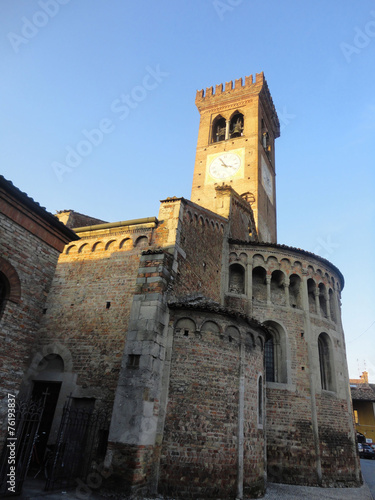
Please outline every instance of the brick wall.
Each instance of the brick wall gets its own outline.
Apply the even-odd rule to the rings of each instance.
[[[183,209],[183,223],[181,226],[180,245],[183,250],[184,254],[179,254],[177,258],[178,266],[178,272],[174,289],[175,294],[179,296],[188,295],[194,293],[200,293],[216,301],[220,301],[221,266],[223,246],[224,231],[227,223],[225,219],[216,215],[211,212],[191,203],[185,203]]]
[[[65,242],[75,238],[74,232],[69,231],[50,214],[7,181],[0,176],[0,270],[7,284],[6,301],[1,305],[0,328],[0,380],[2,381],[0,397],[1,401],[0,416],[6,411],[6,395],[9,393],[17,396],[21,388],[23,378],[30,361],[31,351],[36,341],[37,331],[44,311],[46,299],[50,289],[59,254]],[[4,437],[5,427],[0,428],[0,437]],[[5,424],[6,418],[0,420]]]
[[[168,402],[161,456],[159,489],[165,494],[177,494],[183,497],[234,498],[237,494],[239,471],[239,426],[243,425],[245,438],[243,454],[245,489],[259,492],[264,488],[263,479],[263,430],[258,428],[257,415],[257,377],[263,370],[262,351],[252,335],[244,333],[245,327],[237,321],[207,312],[203,313],[179,310],[178,314],[174,313],[171,324],[174,330]],[[242,425],[239,415],[240,407],[241,341],[243,346],[244,409]]]
[[[59,261],[43,319],[39,335],[39,342],[35,349],[35,353],[49,345],[59,344],[69,351],[72,358],[72,371],[77,377],[75,383],[80,395],[95,397],[111,407],[116,387],[125,343],[132,300],[137,287],[136,282],[141,252],[148,248],[152,240],[153,228],[139,226],[125,227],[79,233],[82,239],[75,244],[67,245]]]

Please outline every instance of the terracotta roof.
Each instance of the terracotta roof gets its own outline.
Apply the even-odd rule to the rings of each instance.
[[[71,240],[77,240],[80,238],[72,230],[66,227],[63,223],[58,220],[58,218],[49,212],[37,202],[35,201],[25,193],[15,186],[14,186],[12,182],[6,179],[0,174],[0,188],[4,189],[8,193],[29,209],[42,218],[48,223],[52,226],[57,229]]]
[[[375,384],[369,384],[359,383],[361,384],[356,384],[356,387],[350,387],[352,398],[354,400],[371,401],[375,402]]]

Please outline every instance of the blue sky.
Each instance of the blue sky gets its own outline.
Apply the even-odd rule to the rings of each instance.
[[[278,223],[278,241],[320,254],[340,268],[346,279],[342,300],[350,377],[357,377],[366,367],[375,383],[375,302],[373,262],[374,233],[375,32],[375,1],[356,2],[345,0],[285,1],[211,0],[178,1],[30,0],[24,1],[2,0],[0,34],[0,96],[2,112],[0,118],[0,155],[3,175],[53,213],[57,210],[72,209],[108,221],[113,221],[158,215],[159,200],[169,196],[190,196],[199,118],[194,102],[196,90],[264,71],[282,126],[281,136],[276,143]],[[85,149],[82,142],[89,136],[94,146]]]

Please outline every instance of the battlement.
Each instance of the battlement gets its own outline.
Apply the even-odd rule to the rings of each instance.
[[[264,83],[266,83],[263,72],[255,74],[255,82],[252,75],[244,77],[246,79],[241,78],[231,81],[225,83],[225,88],[223,84],[219,84],[215,86],[215,92],[212,86],[206,88],[206,91],[202,90],[198,90],[196,94],[196,103],[203,100],[216,97],[224,94],[228,94],[234,92],[248,90],[255,90],[257,86],[261,89]]]
[[[255,80],[252,75],[230,81],[225,83],[225,86],[221,84],[216,85],[214,90],[213,86],[207,87],[206,90],[197,90],[195,102],[199,112],[201,112],[224,102],[229,102],[235,99],[240,99],[253,96],[260,96],[264,105],[265,105],[271,120],[275,138],[280,137],[280,125],[275,107],[263,72],[255,74]]]

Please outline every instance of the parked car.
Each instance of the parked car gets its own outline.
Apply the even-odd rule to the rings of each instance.
[[[368,444],[364,444],[363,442],[362,447],[362,451],[359,450],[359,454],[360,458],[362,458],[375,459],[375,450]]]
[[[358,451],[359,453],[363,452],[363,448],[362,443],[358,442]]]

